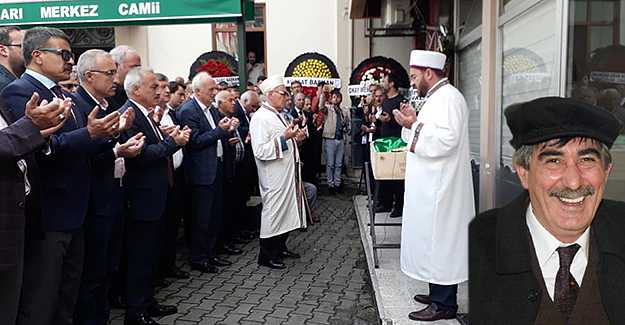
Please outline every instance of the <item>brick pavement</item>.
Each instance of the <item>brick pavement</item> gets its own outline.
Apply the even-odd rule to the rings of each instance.
[[[291,324],[295,325],[308,324],[354,325],[380,324],[373,296],[355,214],[349,195],[345,194],[337,197],[320,196],[315,211],[315,216],[322,221],[310,227],[307,232],[292,232],[287,243],[290,249],[301,254],[302,258],[298,260],[286,260],[287,270],[273,270],[257,265],[258,241],[245,245],[243,255],[228,258],[234,262],[232,266],[223,268],[219,274],[202,274],[197,271],[191,271],[191,279],[180,280],[157,292],[159,302],[178,306],[179,314],[163,317],[158,321],[162,324]],[[121,310],[113,310],[113,325],[123,325],[123,314]],[[189,267],[185,260],[183,268],[189,272]],[[183,251],[181,256],[186,256],[187,252]]]

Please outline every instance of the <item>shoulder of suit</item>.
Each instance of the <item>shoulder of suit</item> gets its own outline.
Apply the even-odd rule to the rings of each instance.
[[[600,208],[605,212],[603,214],[610,224],[620,227],[625,231],[625,202],[604,199],[601,203]]]
[[[470,228],[470,233],[476,235],[487,231],[489,232],[495,229],[496,227],[498,216],[500,215],[502,208],[495,208],[483,212],[475,216],[475,217],[470,223],[469,230]]]
[[[188,100],[182,103],[176,110],[177,111],[181,111],[186,108],[192,106],[193,104],[191,100],[192,99]]]
[[[7,89],[14,90],[18,90],[29,91],[24,87],[30,84],[29,82],[25,80],[20,78],[21,79],[16,79],[14,80],[5,87],[4,90],[5,92]]]

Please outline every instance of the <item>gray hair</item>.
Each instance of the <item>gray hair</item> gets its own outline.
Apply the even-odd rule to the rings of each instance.
[[[155,73],[152,69],[145,67],[138,67],[131,69],[128,73],[124,82],[124,88],[128,97],[131,97],[132,92],[135,88],[139,87],[143,84],[143,80],[146,75]]]
[[[215,102],[217,107],[219,108],[223,102],[227,101],[229,96],[232,94],[230,92],[226,90],[221,90],[223,91],[219,91],[215,97]]]
[[[249,90],[243,93],[240,98],[243,103],[243,104],[247,104],[252,100],[253,96],[256,96],[258,99],[258,95],[255,91]]]
[[[296,99],[297,101],[298,97],[303,97],[304,100],[306,96],[304,93],[300,92],[298,92],[294,97],[295,101]]]
[[[212,77],[206,72],[200,72],[193,77],[192,82],[192,88],[194,92],[195,92],[199,91],[204,83],[209,80],[212,80]]]
[[[111,55],[105,51],[98,49],[92,49],[83,53],[79,58],[76,66],[78,77],[81,83],[86,80],[86,73],[97,68],[97,59],[100,57],[107,57],[112,59]]]
[[[138,53],[136,50],[126,45],[120,45],[114,48],[109,52],[113,58],[116,64],[121,65],[129,53]]]
[[[531,169],[530,168],[530,163],[534,150],[540,147],[554,146],[559,147],[563,146],[575,138],[563,138],[554,144],[550,144],[551,140],[537,144],[531,145],[523,145],[513,153],[512,160],[513,165],[522,167],[527,170]],[[600,157],[606,170],[612,162],[612,157],[610,152],[607,146],[603,143],[593,139],[588,138],[584,138],[584,140],[588,140],[592,142],[597,145],[599,151]]]
[[[169,81],[168,77],[161,73],[155,73],[155,74],[157,81],[162,82],[162,81],[169,82]]]
[[[49,40],[53,38],[59,38],[64,40],[70,43],[69,37],[61,30],[56,28],[46,27],[35,27],[26,31],[22,43],[22,48],[25,65],[29,65],[32,60],[32,52],[41,48],[44,48]]]
[[[19,31],[22,30],[18,27],[14,26],[4,26],[0,27],[0,44],[5,45],[10,45],[11,43],[10,34],[15,31]]]

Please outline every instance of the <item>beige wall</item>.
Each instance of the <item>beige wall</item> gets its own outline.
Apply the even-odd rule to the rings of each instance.
[[[199,55],[212,50],[212,28],[210,24],[193,24],[189,25],[176,25],[142,26],[119,27],[115,29],[116,45],[124,44],[132,46],[141,54],[144,65],[152,68],[156,71],[165,74],[171,79],[180,76],[187,78],[189,73],[189,69],[191,65]]]
[[[308,52],[316,52],[326,55],[336,64],[337,60],[337,0],[317,0],[313,1],[307,0],[266,0],[267,66],[269,75],[284,73],[289,63],[298,55]]]
[[[369,56],[381,55],[394,58],[407,68],[410,51],[413,43],[413,38],[409,37],[374,38],[370,47],[370,40],[365,37],[364,20],[349,20],[349,0],[256,0],[266,5],[266,38],[267,44],[266,63],[269,75],[284,73],[289,63],[298,55],[308,52],[316,52],[326,55],[335,63],[342,79],[343,89],[348,85],[351,72],[356,65]],[[145,64],[172,78],[176,76],[187,77],[190,64],[201,54],[212,49],[212,32],[210,24],[198,24],[194,25],[141,26],[119,27],[115,28],[116,36],[116,44],[125,44],[135,47],[142,56]]]

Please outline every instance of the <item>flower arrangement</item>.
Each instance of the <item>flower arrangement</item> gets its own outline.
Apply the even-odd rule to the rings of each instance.
[[[380,56],[375,56],[364,60],[353,70],[349,80],[350,85],[367,86],[374,84],[382,84],[385,77],[388,75],[392,74],[397,77],[397,84],[398,88],[409,88],[410,86],[409,76],[403,66],[394,59]],[[350,96],[351,101],[353,106],[358,106],[361,100],[361,96]]]
[[[367,67],[362,74],[360,78],[361,84],[369,85],[374,84],[381,84],[386,76],[390,74],[391,70],[388,68],[380,66],[373,66],[371,67]]]
[[[292,75],[294,77],[303,77],[326,78],[332,78],[332,74],[329,67],[325,63],[318,59],[309,59],[299,63],[294,69]]]
[[[224,77],[228,77],[233,75],[233,69],[229,67],[229,64],[225,60],[211,59],[206,60],[200,60],[200,66],[196,72],[206,72],[210,75],[215,78]]]

